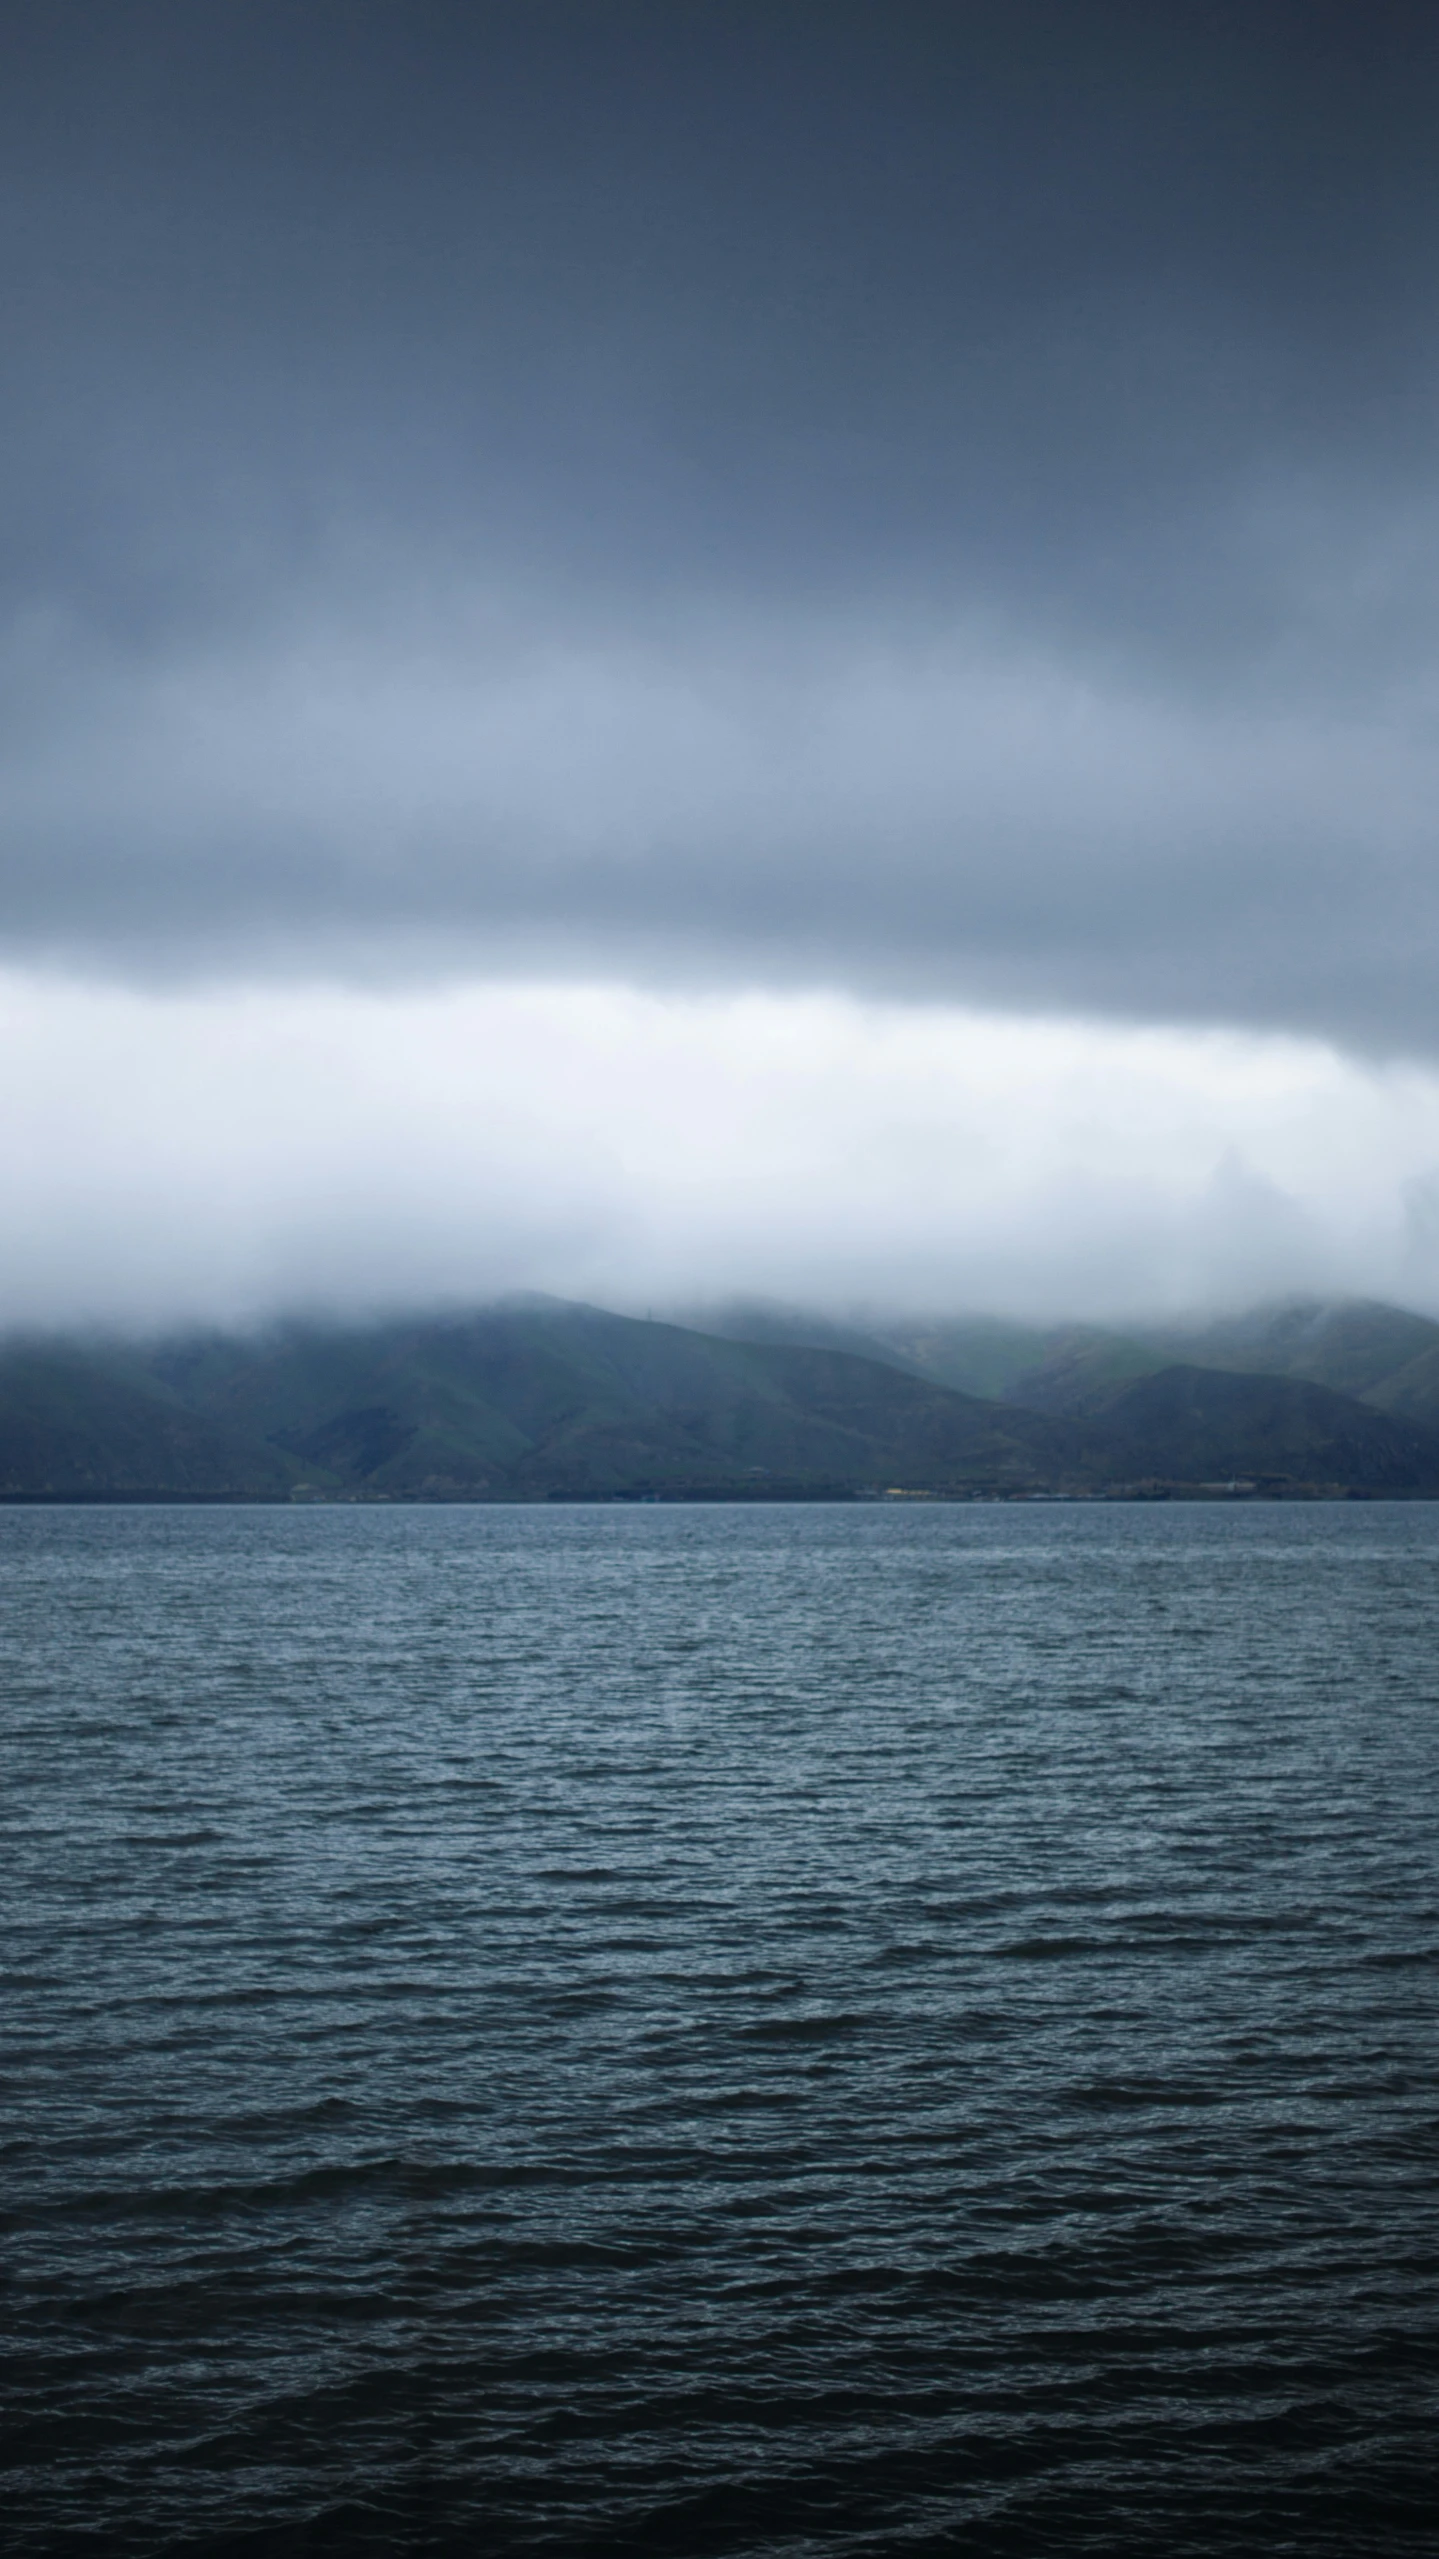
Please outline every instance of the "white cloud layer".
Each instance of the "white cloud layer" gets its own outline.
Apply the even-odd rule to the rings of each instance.
[[[831,1307],[996,1308],[1039,1315],[1117,1315],[1237,1302],[1295,1289],[1384,1292],[1439,1309],[1439,1076],[1421,1068],[1365,1067],[1316,1042],[1233,1033],[1148,1030],[801,995],[660,996],[593,984],[489,982],[397,994],[318,985],[148,992],[15,971],[0,979],[0,1076],[11,1102],[1,1125],[0,1322],[28,1325],[247,1318],[283,1308],[437,1304],[533,1287],[635,1307],[753,1292]]]

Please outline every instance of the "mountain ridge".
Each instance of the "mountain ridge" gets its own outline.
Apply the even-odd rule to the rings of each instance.
[[[1078,1322],[1040,1324],[989,1316],[908,1318],[836,1325],[833,1319],[744,1300],[706,1310],[710,1329],[750,1340],[829,1340],[842,1333],[852,1348],[962,1391],[1055,1413],[1081,1413],[1099,1406],[1116,1384],[1181,1363],[1220,1371],[1301,1377],[1430,1427],[1439,1426],[1439,1321],[1380,1300],[1293,1298],[1264,1303],[1237,1316],[1119,1325]]]
[[[0,1344],[0,1499],[293,1500],[790,1499],[913,1493],[976,1497],[1211,1495],[1240,1487],[1271,1494],[1439,1496],[1439,1429],[1312,1379],[1165,1357],[1168,1345],[1076,1326],[1052,1335],[1034,1406],[1014,1392],[975,1396],[908,1365],[835,1342],[804,1341],[802,1314],[779,1342],[630,1317],[564,1301],[527,1298],[465,1312],[350,1323],[292,1319],[251,1335],[193,1331],[144,1344],[58,1341]],[[1428,1345],[1410,1327],[1398,1346],[1424,1361]],[[1001,1343],[1011,1361],[1027,1345],[1015,1326]],[[1392,1372],[1368,1359],[1381,1391]]]

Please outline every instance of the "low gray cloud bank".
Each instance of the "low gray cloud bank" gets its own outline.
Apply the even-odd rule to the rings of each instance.
[[[0,928],[10,953],[138,974],[603,972],[661,983],[799,984],[1303,1028],[1399,1050],[1433,1045],[1439,481],[1433,438],[1439,20],[1421,7],[859,6],[396,6],[146,5],[104,14],[61,1],[18,22],[0,126],[10,379],[3,448],[5,771],[0,807]]]
[[[509,971],[623,975],[677,983],[831,983],[886,994],[1302,1027],[1384,1045],[1425,1047],[1433,1033],[1432,953],[1439,938],[1439,865],[1431,858],[1439,763],[1424,702],[1405,701],[1359,719],[1125,690],[998,633],[913,634],[767,624],[623,637],[517,627],[508,645],[489,629],[402,627],[371,600],[365,612],[234,655],[195,652],[157,666],[64,666],[65,714],[15,743],[4,782],[0,889],[16,952],[167,975],[328,968],[367,976]]]

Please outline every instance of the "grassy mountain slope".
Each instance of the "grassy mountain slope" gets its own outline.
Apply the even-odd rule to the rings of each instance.
[[[1219,1320],[1197,1329],[1181,1328],[1145,1332],[1138,1338],[1169,1357],[1211,1368],[1297,1377],[1361,1399],[1384,1399],[1388,1409],[1406,1410],[1401,1378],[1439,1353],[1439,1325],[1422,1315],[1375,1301],[1354,1300],[1337,1302],[1297,1301]]]
[[[70,1345],[19,1343],[0,1348],[0,1496],[104,1497],[151,1494],[174,1498],[273,1497],[286,1495],[299,1470],[285,1454],[264,1440],[197,1414],[144,1378],[133,1379],[98,1350]]]
[[[1439,1345],[1435,1345],[1387,1376],[1366,1392],[1364,1400],[1377,1408],[1431,1429],[1439,1429]]]
[[[574,1306],[534,1305],[447,1319],[364,1328],[290,1327],[234,1357],[212,1343],[157,1352],[156,1377],[225,1426],[268,1436],[305,1468],[388,1494],[583,1492],[842,1483],[886,1479],[1024,1486],[1050,1481],[1069,1444],[1038,1416],[1006,1413],[846,1352],[735,1342]]]
[[[1081,1415],[1103,1409],[1119,1388],[1174,1364],[1173,1353],[1143,1341],[1091,1327],[1073,1327],[1051,1335],[1043,1357],[1014,1376],[1006,1391],[1005,1400],[1055,1415]]]
[[[858,1330],[800,1310],[754,1305],[722,1309],[714,1328],[751,1341],[842,1346],[965,1392],[1056,1415],[1081,1416],[1102,1410],[1117,1385],[1177,1365],[1304,1379],[1428,1427],[1439,1428],[1439,1322],[1377,1301],[1293,1301],[1203,1323],[1118,1329],[1090,1324],[1042,1327],[985,1318],[905,1320]]]
[[[774,1347],[841,1350],[914,1374],[930,1374],[922,1362],[911,1361],[882,1328],[876,1332],[859,1323],[839,1320],[810,1309],[753,1299],[734,1299],[666,1310],[665,1320],[680,1328],[720,1339]],[[962,1386],[961,1391],[980,1391]]]
[[[881,1319],[869,1325],[841,1322],[810,1309],[753,1300],[734,1300],[675,1314],[674,1322],[732,1340],[784,1347],[843,1349],[960,1392],[992,1401],[1010,1397],[1018,1379],[1044,1365],[1058,1346],[1083,1339],[1100,1342],[1110,1338],[1092,1327],[1041,1327],[988,1317]]]
[[[1301,1378],[1232,1373],[1176,1364],[1118,1387],[1091,1414],[1091,1462],[1120,1478],[1206,1484],[1241,1478],[1270,1489],[1327,1486],[1375,1494],[1402,1493],[1439,1486],[1439,1435]]]
[[[1439,1491],[1439,1435],[1305,1380],[1154,1362],[1113,1336],[1057,1336],[1046,1370],[1056,1411],[972,1396],[848,1349],[730,1339],[543,1300],[460,1316],[363,1325],[290,1324],[256,1337],[195,1336],[144,1347],[15,1344],[0,1355],[0,1494],[284,1497],[293,1489],[389,1498],[539,1498],[555,1495],[799,1494],[862,1488],[1011,1493],[1252,1481],[1273,1490]]]
[[[1019,1377],[1046,1361],[1062,1329],[1007,1322],[1004,1318],[908,1319],[875,1329],[876,1356],[884,1356],[955,1390],[995,1400],[1010,1396]]]
[[[1439,1324],[1429,1317],[1373,1300],[1294,1300],[1208,1321],[1117,1327],[1095,1324],[1032,1325],[985,1317],[903,1319],[846,1326],[811,1310],[754,1302],[734,1303],[682,1320],[733,1338],[759,1342],[848,1348],[971,1394],[1029,1403],[1033,1409],[1081,1409],[1119,1377],[1179,1363],[1252,1373],[1299,1376],[1361,1398],[1419,1392],[1420,1364],[1439,1354]]]

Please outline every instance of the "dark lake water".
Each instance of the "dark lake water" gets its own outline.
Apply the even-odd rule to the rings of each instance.
[[[6,2514],[17,2553],[479,2553],[895,2555],[1434,2552],[1439,2388],[1439,1506],[893,1507],[0,1511],[4,1698]]]

